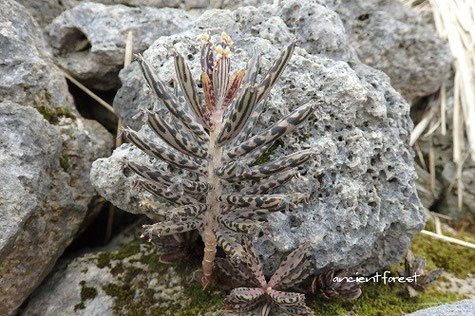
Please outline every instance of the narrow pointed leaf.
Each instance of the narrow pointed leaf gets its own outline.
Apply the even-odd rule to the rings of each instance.
[[[255,250],[252,245],[250,240],[246,237],[245,239],[244,237],[244,248],[246,252],[247,255],[246,260],[248,267],[252,272],[252,274],[256,281],[257,281],[261,288],[265,288],[267,287],[267,283],[263,273],[262,266],[255,252]]]
[[[131,161],[126,161],[126,168],[133,170],[137,174],[141,176],[146,179],[161,185],[167,186],[171,185],[173,181],[173,177],[171,174],[161,170],[152,168],[148,166]]]
[[[232,148],[224,155],[224,159],[231,160],[249,153],[268,143],[273,142],[279,138],[293,131],[313,113],[313,104],[308,103],[300,107],[286,117],[277,122],[269,128],[252,137],[243,143]]]
[[[177,98],[173,95],[168,93],[164,84],[161,82],[143,57],[139,55],[137,58],[142,71],[149,86],[159,100],[165,105],[172,115],[179,119],[195,136],[204,141],[208,141],[209,137],[202,125],[188,113],[184,109],[178,102]]]
[[[231,291],[229,295],[226,299],[227,301],[236,302],[249,302],[254,301],[260,298],[265,293],[263,289],[259,288],[240,287],[242,288],[236,288]]]
[[[178,184],[182,184],[185,192],[193,194],[203,194],[208,192],[213,189],[213,186],[205,182],[193,181],[186,179],[180,179],[167,172],[141,164],[130,161],[126,162],[126,167],[134,171],[134,172],[148,180],[164,186],[169,186]]]
[[[233,215],[234,215],[240,218],[248,218],[253,219],[257,221],[265,221],[267,215],[278,210],[262,209],[236,209],[232,211]]]
[[[258,71],[260,66],[260,55],[256,54],[249,60],[246,69],[245,75],[242,81],[243,84],[248,84],[252,87],[255,83],[257,78]]]
[[[178,195],[175,193],[167,190],[151,183],[139,180],[135,180],[135,185],[141,187],[152,194],[158,197],[163,198],[172,203],[176,205],[198,204],[199,202],[195,199],[191,197],[184,195]]]
[[[310,253],[311,248],[309,244],[305,243],[300,245],[297,249],[293,251],[282,261],[274,274],[271,278],[269,282],[269,286],[273,288],[279,286],[280,282],[286,278],[291,274],[293,270],[298,269],[299,265],[303,264],[308,261],[308,257]]]
[[[276,303],[286,305],[297,305],[304,304],[305,302],[305,295],[303,294],[291,292],[285,292],[272,289],[268,291],[268,294]]]
[[[281,52],[280,56],[276,59],[266,75],[259,85],[258,89],[258,93],[257,102],[261,102],[268,94],[282,73],[291,57],[296,43],[292,43],[286,48]]]
[[[224,98],[223,102],[222,107],[225,108],[229,105],[239,90],[240,87],[244,76],[245,75],[245,71],[246,70],[243,69],[236,71],[231,77],[229,81],[228,88],[228,90]]]
[[[207,113],[206,116],[206,121],[209,122],[210,117],[207,116],[209,116],[215,111],[216,107],[216,99],[215,94],[211,80],[207,73],[203,72],[201,75],[201,80],[203,88],[203,92],[205,97],[205,107]],[[212,124],[207,124],[210,125]]]
[[[286,207],[291,204],[295,204],[305,199],[307,197],[303,194],[297,193],[292,193],[290,194],[278,194],[256,195],[223,194],[217,197],[217,201],[223,202],[231,206],[239,207],[244,208],[259,209],[263,208],[268,209],[278,209]]]
[[[267,180],[262,182],[258,182],[258,183],[250,187],[244,189],[240,191],[240,193],[246,195],[259,194],[263,194],[284,184],[290,180],[290,179],[294,178],[298,175],[298,171],[292,170],[275,175],[271,177]]]
[[[207,151],[193,143],[179,131],[169,124],[156,113],[148,112],[148,124],[159,137],[170,146],[175,149],[184,154],[193,156],[198,158],[207,159],[208,155]]]
[[[270,313],[272,304],[270,303],[272,302],[269,302],[265,303],[262,307],[260,312],[260,316],[268,316]]]
[[[207,209],[207,205],[202,203],[198,204],[195,204],[187,205],[176,208],[166,211],[165,211],[167,220],[180,220],[184,218],[196,217],[204,213]]]
[[[196,86],[192,76],[191,72],[182,55],[176,52],[174,56],[175,65],[175,69],[180,86],[187,101],[197,118],[201,121],[204,126],[207,126],[207,123],[205,119],[204,113]]]
[[[201,51],[201,68],[202,72],[207,73],[207,74],[210,79],[212,78],[214,58],[213,53],[213,44],[212,46],[209,40],[209,36],[210,35],[204,34],[203,37],[203,45]],[[208,38],[205,39],[205,37],[208,37]]]
[[[305,305],[301,304],[303,305],[277,305],[281,311],[291,316],[313,316],[315,315],[312,309],[311,309]]]
[[[219,223],[231,230],[237,232],[245,233],[248,234],[255,233],[257,229],[259,226],[259,222],[253,220],[247,219],[241,219],[224,215],[221,215],[217,217],[218,224]]]
[[[250,180],[267,177],[292,169],[307,161],[315,154],[313,150],[302,150],[267,163],[251,167],[247,170],[243,170],[242,172],[238,173],[238,165],[243,162],[237,161],[232,161],[215,171],[215,174],[221,178],[229,181],[236,180]]]
[[[255,107],[256,103],[256,89],[253,87],[246,87],[243,93],[239,97],[233,105],[231,106],[229,115],[218,137],[217,144],[219,147],[230,141],[238,134],[245,125],[249,117],[253,111]]]
[[[237,241],[230,237],[228,233],[223,232],[220,228],[215,231],[217,239],[218,245],[227,253],[231,260],[236,262],[240,262],[245,259],[246,254],[244,248]]]
[[[203,225],[203,221],[194,219],[179,222],[165,221],[167,222],[161,222],[151,225],[143,225],[144,230],[143,235],[149,238],[156,236],[165,236],[170,235],[176,233],[181,233],[201,228]]]
[[[217,102],[220,102],[221,107],[228,88],[230,73],[229,75],[230,69],[230,62],[229,58],[222,55],[222,57],[217,59],[214,65],[213,70],[213,78],[212,76],[213,87]]]
[[[188,158],[174,153],[164,147],[157,145],[150,141],[144,139],[138,135],[138,133],[128,128],[123,130],[123,136],[134,144],[144,152],[151,156],[159,159],[183,169],[198,173],[202,175],[207,175],[206,165],[197,163],[196,160],[192,160]]]
[[[253,129],[254,129],[256,123],[262,113],[262,111],[266,102],[257,103],[257,99],[256,101],[256,106],[255,106],[253,111],[247,120],[247,121],[242,129],[234,140],[229,144],[228,145],[232,144],[233,145],[228,148],[225,149],[227,150],[243,142],[249,138]]]

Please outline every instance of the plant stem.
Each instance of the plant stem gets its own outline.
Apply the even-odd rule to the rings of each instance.
[[[215,256],[216,256],[217,246],[217,240],[215,231],[218,225],[216,219],[221,209],[220,203],[216,198],[222,194],[222,187],[219,179],[214,172],[215,169],[221,167],[222,147],[216,147],[216,139],[220,132],[222,124],[223,111],[219,109],[213,114],[212,121],[215,124],[210,132],[210,138],[208,152],[211,156],[208,166],[208,183],[212,185],[215,188],[207,194],[206,202],[209,208],[204,219],[204,242],[205,244],[204,255],[202,263],[203,274],[202,283],[205,287],[210,281],[212,275]]]

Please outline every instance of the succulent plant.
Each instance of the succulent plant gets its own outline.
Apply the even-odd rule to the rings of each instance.
[[[172,204],[176,207],[168,210],[155,209],[156,214],[164,216],[166,220],[150,225],[145,225],[143,235],[149,237],[170,235],[195,230],[200,230],[205,245],[202,266],[202,282],[205,286],[211,279],[218,245],[230,251],[236,242],[228,235],[230,231],[246,234],[256,232],[264,216],[271,212],[285,210],[305,200],[307,196],[299,193],[281,194],[268,194],[270,190],[278,187],[297,175],[296,167],[309,160],[314,154],[312,150],[303,150],[261,165],[253,164],[277,139],[293,131],[313,114],[313,106],[308,104],[303,105],[265,130],[253,134],[252,130],[260,112],[264,100],[288,63],[294,49],[294,42],[285,48],[261,80],[257,80],[260,57],[255,55],[249,62],[246,69],[237,70],[232,75],[230,66],[232,39],[223,31],[219,44],[214,47],[208,33],[203,34],[201,56],[201,82],[203,89],[202,96],[198,92],[197,86],[181,54],[174,52],[176,77],[186,102],[182,103],[176,95],[167,91],[166,85],[159,79],[146,60],[141,55],[137,58],[149,88],[170,113],[169,119],[158,113],[148,110],[143,111],[143,117],[155,134],[168,145],[163,147],[128,127],[123,130],[124,137],[150,156],[161,160],[176,168],[188,172],[186,178],[177,177],[167,170],[131,161],[125,162],[125,167],[132,170],[142,178],[134,183],[139,187]],[[242,256],[241,252],[233,252],[232,256]]]
[[[311,292],[318,295],[324,299],[328,300],[333,299],[339,297],[345,300],[353,300],[357,298],[361,295],[361,290],[360,285],[356,282],[349,282],[347,278],[354,274],[349,270],[342,270],[335,272],[334,268],[330,268],[326,273],[322,273],[315,276],[311,284]]]
[[[260,316],[268,316],[273,305],[274,305],[282,312],[292,315],[314,315],[313,311],[305,305],[305,294],[283,291],[296,285],[306,279],[311,273],[311,261],[309,260],[310,248],[308,244],[303,244],[291,253],[282,261],[277,269],[268,282],[263,273],[262,266],[257,256],[248,239],[246,237],[243,249],[246,256],[242,261],[229,260],[223,261],[219,261],[224,272],[231,278],[242,284],[246,284],[246,287],[240,287],[233,289],[226,298],[222,309],[229,313],[240,313],[247,312],[257,307],[262,304]]]
[[[443,269],[437,268],[427,272],[426,266],[426,262],[425,258],[421,257],[414,257],[414,256],[411,250],[408,250],[405,259],[404,271],[399,270],[398,275],[407,278],[413,278],[414,282],[407,283],[406,289],[409,296],[412,297],[417,296],[418,292],[416,291],[422,291],[431,284],[436,281],[438,277],[443,273]]]

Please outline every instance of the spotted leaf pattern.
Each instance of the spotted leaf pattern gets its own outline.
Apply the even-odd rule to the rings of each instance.
[[[273,142],[279,138],[293,131],[313,113],[313,105],[309,103],[300,107],[290,114],[277,122],[269,128],[252,137],[243,143],[232,148],[224,154],[225,160],[231,160],[249,153],[271,142]]]
[[[268,287],[260,262],[247,236],[255,236],[265,232],[268,214],[297,207],[300,202],[308,198],[307,194],[293,193],[273,194],[273,190],[279,188],[298,175],[296,168],[310,159],[314,153],[309,150],[300,151],[261,165],[254,165],[255,161],[283,136],[293,131],[312,115],[314,102],[302,106],[264,130],[255,132],[254,127],[266,105],[266,98],[289,62],[296,43],[289,44],[280,54],[263,76],[259,77],[262,55],[254,52],[245,69],[233,69],[231,64],[233,40],[224,31],[217,41],[204,32],[202,39],[200,85],[195,81],[183,55],[175,50],[173,54],[176,76],[168,82],[173,83],[174,93],[164,83],[144,57],[138,55],[137,60],[149,89],[157,100],[166,109],[156,110],[143,110],[137,115],[162,142],[158,143],[146,136],[148,130],[137,132],[127,127],[122,130],[124,138],[152,158],[147,162],[124,161],[121,165],[131,171],[136,178],[133,182],[135,188],[147,191],[159,200],[165,201],[173,206],[169,209],[162,209],[154,206],[158,204],[142,202],[151,212],[164,221],[144,226],[144,235],[162,242],[165,260],[173,261],[183,253],[170,247],[175,239],[183,250],[181,235],[188,234],[201,235],[204,242],[202,271],[194,274],[206,286],[213,278],[213,272],[218,246],[224,250],[228,258],[226,263],[216,263],[218,267],[234,266],[238,271],[237,275],[251,282],[250,286],[235,290],[226,302],[225,309],[231,311],[248,310],[263,302],[262,314],[267,316],[273,303],[289,307],[302,303],[301,295],[280,293],[281,289]],[[307,271],[307,265],[300,263],[290,272],[276,271],[281,280],[277,284],[284,286],[301,279]],[[154,163],[155,158],[166,163],[158,168]],[[180,176],[173,175],[177,170]]]

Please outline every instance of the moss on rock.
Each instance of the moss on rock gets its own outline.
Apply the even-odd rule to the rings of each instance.
[[[98,267],[108,269],[113,277],[112,281],[102,286],[104,293],[113,298],[113,310],[116,315],[176,315],[180,316],[203,315],[218,315],[225,295],[223,291],[211,288],[205,290],[198,284],[192,281],[192,273],[200,267],[200,259],[190,259],[180,264],[174,265],[166,265],[159,262],[157,248],[152,244],[143,241],[138,238],[121,246],[115,251],[98,253],[95,258]],[[458,300],[465,299],[464,295],[443,291],[434,286],[430,286],[426,291],[413,298],[408,297],[404,289],[404,284],[396,283],[384,284],[380,282],[363,284],[361,297],[354,301],[348,302],[340,300],[324,301],[309,296],[308,305],[312,307],[317,315],[401,315],[421,309]],[[474,260],[472,252],[467,256],[467,249],[459,249],[430,238],[424,235],[417,235],[413,242],[412,247],[414,254],[427,257],[429,269],[442,266],[448,271],[461,276],[466,275],[474,270],[467,261]],[[78,308],[85,304],[82,300]],[[391,271],[396,270],[396,265]]]
[[[59,107],[49,107],[42,105],[40,105],[36,107],[37,111],[49,122],[52,124],[56,124],[59,122],[59,118],[64,117],[74,119],[76,118],[74,114],[67,108]]]
[[[87,287],[85,281],[81,281],[79,284],[81,287],[80,294],[81,302],[79,303],[74,306],[74,310],[76,311],[80,309],[84,309],[85,307],[85,302],[88,300],[92,300],[98,295],[98,291],[95,288],[91,287]]]

